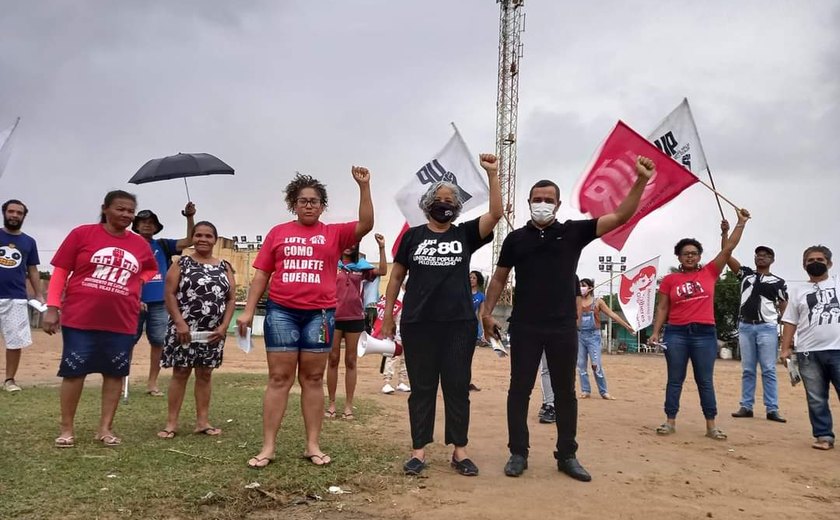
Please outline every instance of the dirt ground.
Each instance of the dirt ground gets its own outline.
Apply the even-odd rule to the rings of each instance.
[[[482,473],[476,478],[459,477],[447,466],[450,448],[443,445],[443,405],[439,400],[435,443],[426,452],[431,465],[427,478],[406,478],[394,493],[356,493],[290,514],[302,518],[404,518],[408,519],[481,518],[545,519],[558,514],[566,518],[781,518],[836,519],[840,513],[840,450],[821,452],[810,448],[810,430],[803,386],[791,387],[785,371],[779,365],[780,409],[790,422],[784,425],[764,420],[762,406],[756,406],[756,419],[732,419],[729,414],[738,407],[740,391],[740,362],[719,360],[715,370],[720,425],[730,437],[724,442],[706,439],[694,381],[686,381],[676,435],[663,438],[654,434],[654,428],[663,421],[665,360],[657,354],[605,355],[605,371],[614,401],[592,399],[579,401],[579,459],[593,475],[592,483],[579,483],[557,472],[552,453],[555,436],[554,425],[540,425],[535,418],[540,399],[537,385],[530,413],[532,451],[527,472],[519,479],[505,477],[502,469],[507,458],[505,406],[509,361],[497,358],[489,349],[479,349],[475,358],[473,380],[482,390],[473,394],[469,451]],[[361,359],[359,394],[382,404],[384,413],[370,424],[357,426],[387,433],[410,448],[405,394],[380,395],[379,355]],[[35,344],[25,351],[17,381],[24,387],[40,384],[55,384],[61,339],[35,332]],[[222,372],[265,372],[265,363],[261,343],[247,356],[229,340]],[[142,392],[148,367],[148,351],[143,341],[135,351],[131,391]],[[835,415],[840,416],[838,401],[832,397]]]

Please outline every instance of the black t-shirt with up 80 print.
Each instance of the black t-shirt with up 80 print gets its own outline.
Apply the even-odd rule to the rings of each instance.
[[[492,233],[482,239],[479,232],[479,218],[450,227],[443,233],[434,232],[425,225],[410,228],[403,236],[394,260],[407,268],[408,277],[400,323],[433,322],[444,322],[476,319],[473,309],[469,281],[470,261],[472,253],[493,239]]]

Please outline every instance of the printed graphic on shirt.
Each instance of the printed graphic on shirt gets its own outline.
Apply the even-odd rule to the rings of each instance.
[[[686,299],[701,297],[707,297],[707,296],[700,282],[695,280],[691,280],[676,286],[676,294],[679,298]]]
[[[460,264],[465,259],[461,255],[464,250],[463,244],[460,240],[456,240],[440,242],[438,239],[425,239],[417,247],[413,255],[413,259],[417,264],[425,266],[454,266]],[[450,255],[459,255],[457,256],[448,256]]]
[[[22,253],[16,248],[14,244],[9,244],[9,245],[0,247],[0,268],[14,269],[20,266],[23,259]]]
[[[761,275],[748,267],[742,266],[738,274],[741,279],[741,304],[740,311],[741,319],[748,320],[759,320],[769,323],[774,323],[778,319],[777,302],[788,300],[786,281],[772,274]]]
[[[806,303],[809,309],[809,323],[813,325],[819,325],[836,324],[840,323],[840,301],[838,301],[837,287],[824,288],[814,293],[811,293],[806,296]]]
[[[81,284],[82,286],[118,294],[122,296],[129,296],[127,285],[132,274],[137,274],[140,270],[139,262],[132,253],[117,247],[105,247],[94,253],[89,261],[96,266],[92,274],[84,279]]]
[[[310,258],[315,254],[312,244],[323,245],[326,240],[321,234],[310,238],[302,237],[285,237],[281,251],[283,258],[283,270],[281,274],[282,283],[292,283],[321,284],[321,277],[324,267],[324,261]]]

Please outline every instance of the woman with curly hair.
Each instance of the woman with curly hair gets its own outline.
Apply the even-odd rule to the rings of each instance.
[[[269,371],[263,406],[263,446],[259,453],[247,461],[250,468],[263,468],[273,461],[276,448],[276,436],[285,413],[290,390],[297,376],[301,389],[301,406],[306,433],[306,450],[303,456],[315,465],[327,465],[332,459],[321,450],[319,440],[324,411],[323,375],[330,350],[335,321],[337,264],[344,250],[356,244],[373,228],[374,216],[369,184],[370,174],[367,168],[352,166],[352,175],[359,187],[360,195],[358,221],[338,224],[326,224],[319,221],[328,204],[326,186],[309,175],[297,174],[285,189],[287,208],[297,218],[271,228],[253,265],[256,271],[250,286],[246,308],[237,320],[240,335],[244,335],[252,321],[257,303],[267,286],[269,291],[265,320],[265,337],[267,361]]]
[[[714,311],[715,286],[719,276],[740,240],[746,223],[750,216],[748,211],[741,208],[738,212],[738,221],[718,255],[704,267],[700,262],[703,251],[701,243],[692,238],[684,238],[677,243],[674,250],[680,264],[677,272],[667,275],[660,284],[655,321],[650,343],[659,345],[660,333],[664,325],[664,343],[667,368],[667,382],[664,409],[667,421],[655,429],[658,435],[669,435],[676,432],[675,423],[689,360],[691,361],[706,425],[706,436],[716,440],[724,440],[728,437],[715,423],[717,412],[713,378],[714,364],[717,357],[717,338]]]

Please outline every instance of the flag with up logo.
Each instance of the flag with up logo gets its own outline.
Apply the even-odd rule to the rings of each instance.
[[[0,176],[1,178],[11,154],[11,143],[13,134],[19,123],[20,119],[18,117],[13,125],[0,133]]]
[[[620,251],[632,231],[641,219],[665,204],[699,179],[620,120],[597,152],[594,160],[579,181],[575,191],[575,197],[580,211],[597,218],[614,212],[626,197],[637,177],[635,163],[638,156],[650,157],[656,165],[655,173],[645,187],[637,211],[629,221],[601,237],[602,241]]]
[[[661,151],[696,174],[707,168],[707,163],[699,136],[687,99],[685,97],[682,102],[664,119],[648,137]]]
[[[653,323],[655,297],[656,293],[656,285],[659,255],[620,275],[618,295],[621,308],[629,324],[637,331],[644,329]]]
[[[406,223],[393,247],[395,253],[403,233],[410,227],[421,225],[427,222],[426,216],[418,205],[420,199],[431,185],[439,181],[448,181],[458,186],[463,204],[462,213],[487,203],[489,199],[489,190],[486,174],[476,164],[457,128],[455,128],[454,134],[439,153],[413,173],[408,182],[396,193],[396,203],[406,219]]]

